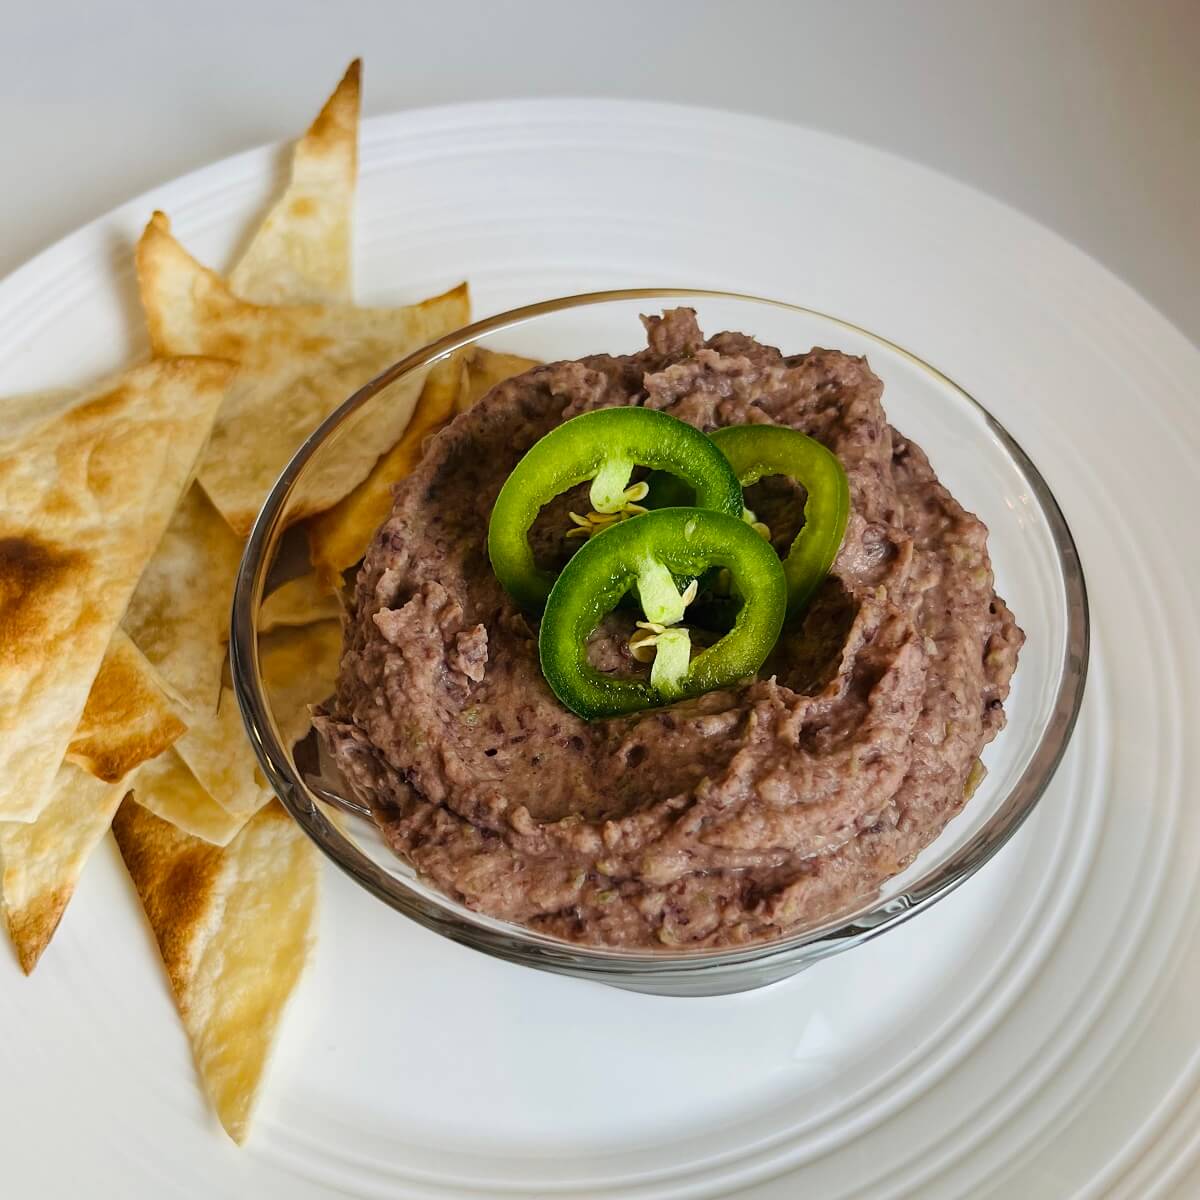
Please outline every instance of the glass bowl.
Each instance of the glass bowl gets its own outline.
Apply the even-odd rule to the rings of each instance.
[[[785,978],[831,955],[853,948],[934,905],[993,857],[1034,809],[1063,755],[1082,700],[1088,653],[1088,612],[1083,574],[1071,533],[1046,482],[1031,461],[995,418],[953,381],[897,344],[843,320],[781,302],[711,291],[641,289],[566,297],[518,309],[473,324],[403,359],[348,399],[304,444],[278,479],[251,533],[237,582],[231,629],[232,676],[246,726],[271,786],[316,844],[340,868],[390,907],[450,939],[515,963],[639,991],[676,995],[711,995],[751,989]],[[742,331],[791,355],[817,345],[865,355],[885,384],[884,403],[890,422],[923,447],[950,492],[986,522],[997,587],[1028,636],[1007,702],[1008,726],[984,752],[987,777],[967,806],[909,868],[856,908],[774,940],[730,950],[632,951],[576,945],[474,912],[422,881],[386,847],[371,821],[344,804],[300,744],[302,766],[281,736],[260,665],[260,615],[265,595],[295,571],[296,535],[286,533],[305,481],[331,461],[348,439],[368,439],[368,449],[382,454],[388,445],[369,446],[377,413],[417,387],[430,365],[462,347],[477,345],[552,362],[601,352],[630,353],[645,345],[639,314],[683,304],[695,308],[706,335],[728,329]],[[326,686],[314,681],[310,703],[322,702]]]

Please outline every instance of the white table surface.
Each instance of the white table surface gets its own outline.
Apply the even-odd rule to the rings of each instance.
[[[459,101],[530,95],[600,95],[663,99],[747,111],[792,120],[880,146],[951,174],[1012,203],[1080,245],[1141,292],[1196,342],[1200,333],[1200,0],[859,0],[855,3],[796,0],[358,0],[157,0],[5,0],[0,18],[0,277],[73,228],[144,189],[234,152],[298,133],[351,56],[364,55],[366,113]]]

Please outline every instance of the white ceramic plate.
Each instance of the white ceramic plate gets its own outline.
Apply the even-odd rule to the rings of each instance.
[[[1189,527],[1200,471],[1200,354],[1137,296],[1081,253],[999,204],[907,162],[802,129],[742,117],[643,104],[522,102],[408,113],[365,124],[358,243],[360,301],[407,301],[468,276],[480,314],[551,295],[618,285],[700,285],[774,296],[844,316],[913,349],[976,394],[1029,450],[1058,496],[1079,544],[1093,605],[1093,658],[1087,698],[1071,751],[1036,815],[995,861],[935,910],[866,946],[766,991],[704,1001],[646,997],[525,971],[464,950],[412,926],[329,870],[319,956],[293,1007],[249,1146],[236,1151],[208,1116],[148,931],[111,845],[98,854],[33,980],[0,957],[0,1162],[6,1195],[48,1197],[713,1197],[1101,1197],[1195,1196],[1200,1125],[1200,809],[1197,805],[1200,542]],[[279,150],[242,155],[159,189],[71,236],[0,285],[0,392],[74,384],[124,360],[142,345],[129,248],[153,206],[167,209],[182,240],[205,260],[224,266],[278,182]]]

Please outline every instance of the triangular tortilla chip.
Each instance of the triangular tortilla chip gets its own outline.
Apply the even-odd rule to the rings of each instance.
[[[171,749],[143,765],[134,781],[133,794],[137,803],[184,832],[218,846],[224,846],[242,829],[249,817],[229,813],[217,803],[201,785],[176,751]]]
[[[258,811],[274,795],[260,771],[248,740],[235,694],[228,684],[223,683],[216,707],[206,716],[188,714],[189,729],[176,745],[177,751],[211,796],[234,817],[244,818]],[[224,749],[224,758],[219,754]]]
[[[457,411],[462,411],[473,406],[498,384],[541,365],[539,361],[502,352],[492,351],[477,345],[470,350],[467,360],[467,386],[460,394]]]
[[[351,299],[352,222],[357,173],[357,150],[361,64],[355,59],[305,136],[294,147],[290,184],[268,214],[229,279],[231,290],[242,299],[258,304],[350,303]]]
[[[125,632],[118,628],[114,633],[68,749],[66,759],[107,783],[117,783],[137,766],[162,753],[180,737],[187,728],[163,689],[163,682]]]
[[[2,888],[8,929],[23,971],[30,975],[56,930],[89,856],[108,830],[127,787],[124,783],[111,784],[98,779],[73,764],[63,763],[52,784],[49,801],[35,822],[0,822],[0,861],[3,865]]]
[[[377,461],[366,478],[331,508],[309,520],[305,525],[311,561],[318,576],[329,588],[340,588],[342,572],[362,557],[373,535],[392,510],[392,485],[408,474],[420,460],[425,441],[451,418],[468,383],[465,356],[457,353],[435,364],[429,372],[408,425],[399,441]]]
[[[342,572],[362,558],[373,535],[391,512],[393,485],[413,470],[421,458],[425,441],[455,414],[469,408],[498,383],[540,365],[534,360],[474,347],[441,360],[430,371],[407,429],[393,448],[379,459],[365,480],[329,510],[310,519],[306,524],[311,560],[318,576],[333,588],[340,586]]]
[[[389,309],[316,306],[261,307],[239,300],[217,275],[196,263],[171,236],[166,218],[156,212],[139,243],[137,257],[139,284],[155,354],[208,353],[236,360],[241,369],[214,425],[213,439],[199,467],[199,480],[233,529],[245,536],[275,479],[304,439],[345,399],[395,361],[466,322],[470,313],[466,284],[412,307]],[[383,449],[393,444],[405,429],[422,382],[414,377],[397,385],[387,402],[372,406],[368,420],[351,423],[313,466],[291,513],[294,521],[330,507],[365,477]]]
[[[0,398],[0,429],[4,440],[15,439],[34,426],[44,424],[57,415],[78,404],[84,395],[77,389],[49,389]]]
[[[336,592],[314,573],[308,573],[288,581],[268,594],[259,612],[258,629],[261,635],[278,629],[308,625],[318,621],[341,618],[342,608]]]
[[[183,716],[189,727],[175,748],[204,788],[219,805],[235,816],[247,817],[267,802],[271,794],[258,774],[254,753],[245,735],[234,694],[223,683],[228,621],[235,577],[241,554],[241,544],[198,486],[193,486],[184,496],[140,580],[123,621],[126,631],[186,706]]]
[[[342,650],[341,622],[326,620],[303,627],[283,628],[261,638],[259,646],[261,668],[269,703],[285,747],[290,748],[306,735],[311,725],[309,706],[327,699],[334,691]]]
[[[132,773],[148,759],[167,750],[184,728],[157,682],[152,669],[125,635],[116,631],[90,692],[71,753],[92,771],[66,761],[55,775],[49,803],[35,822],[0,822],[0,890],[10,933],[24,971],[30,974],[54,933],[91,852],[108,829]]]
[[[282,1014],[310,956],[316,932],[319,869],[316,848],[276,802],[266,807],[223,849],[189,836],[127,799],[112,824],[116,840],[156,938],[206,1090],[225,1129],[236,1142],[243,1142]]]
[[[389,517],[392,487],[420,462],[426,441],[457,413],[463,412],[497,385],[540,364],[513,354],[499,354],[480,346],[452,355],[432,367],[403,437],[371,468],[371,474],[329,510],[307,521],[308,552],[318,576],[332,588],[340,586],[342,572],[359,561],[377,530]]]
[[[79,405],[0,441],[0,819],[34,820],[49,801],[51,786],[116,625],[194,467],[233,372],[229,364],[202,359],[171,359],[138,366],[88,395]]]

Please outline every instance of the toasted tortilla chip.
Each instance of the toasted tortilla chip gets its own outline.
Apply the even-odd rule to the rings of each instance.
[[[473,406],[495,386],[508,379],[524,373],[542,364],[536,360],[501,352],[491,351],[480,345],[472,348],[467,359],[467,386],[460,394],[457,411],[462,411]]]
[[[466,410],[501,381],[541,365],[534,360],[475,347],[444,359],[431,369],[407,429],[393,448],[379,459],[365,480],[333,507],[306,522],[311,561],[319,577],[331,587],[340,586],[342,572],[361,559],[373,535],[391,512],[393,485],[412,471],[420,460],[426,440],[458,412]]]
[[[162,753],[187,730],[152,667],[128,636],[119,627],[114,633],[68,749],[66,759],[107,783],[115,783],[126,777],[136,766]]]
[[[290,184],[268,214],[228,280],[234,294],[256,304],[350,303],[351,299],[352,243],[352,215],[357,176],[357,149],[360,96],[361,62],[355,59],[311,127],[294,148]]]
[[[129,799],[119,808],[112,831],[155,935],[203,1083],[224,1128],[237,1143],[243,1142],[283,1012],[312,952],[316,930],[319,871],[316,849],[276,802],[253,817],[227,847],[219,848],[182,832]]]
[[[86,396],[79,404],[42,422],[26,423],[18,434],[0,439],[0,819],[34,820],[50,800],[51,788],[103,656],[143,568],[163,532],[205,442],[234,371],[228,364],[204,359],[171,359],[138,366]]]
[[[189,729],[176,745],[177,751],[208,793],[235,818],[246,818],[261,809],[271,798],[273,794],[259,768],[248,740],[235,694],[230,686],[223,685],[215,708],[209,717],[188,714]]]
[[[327,620],[302,627],[280,629],[261,638],[259,647],[261,667],[271,709],[285,746],[291,748],[306,735],[311,727],[310,705],[327,699],[334,691],[342,652],[341,622]]]
[[[30,975],[54,934],[91,853],[108,830],[126,789],[124,782],[106,783],[71,763],[64,763],[54,778],[48,803],[34,822],[0,822],[0,882],[8,928],[23,972]]]
[[[314,573],[308,573],[286,582],[267,596],[260,611],[258,629],[263,634],[282,628],[307,625],[317,621],[340,618],[342,609],[336,591],[324,582]]]
[[[222,808],[237,817],[248,817],[271,798],[243,729],[234,694],[223,684],[228,618],[242,545],[200,488],[193,486],[185,495],[140,580],[123,621],[124,628],[182,702],[187,729],[175,748],[203,787]]]
[[[0,399],[0,426],[5,440],[15,438],[34,426],[42,424],[79,403],[83,394],[77,389],[48,389],[30,393],[24,393]]]
[[[329,510],[310,519],[305,525],[311,561],[319,578],[330,588],[340,588],[342,572],[362,557],[373,535],[392,510],[392,485],[410,472],[420,459],[425,441],[451,418],[468,383],[465,356],[456,354],[439,362],[430,370],[408,425],[399,441],[377,461],[366,478]]]
[[[0,890],[10,933],[23,970],[30,974],[54,933],[91,852],[108,829],[132,773],[149,758],[166,750],[184,729],[148,663],[123,633],[116,631],[87,699],[80,726],[71,744],[73,760],[60,766],[51,789],[51,800],[35,822],[0,822]]]
[[[218,415],[211,443],[199,467],[199,480],[234,531],[246,535],[273,482],[301,443],[330,412],[387,366],[469,319],[469,298],[465,284],[415,306],[392,309],[308,306],[261,307],[239,300],[214,273],[198,265],[171,236],[166,218],[157,212],[139,242],[137,260],[139,283],[154,352],[159,355],[202,352],[228,357],[240,365],[238,377]],[[372,407],[369,421],[351,422],[313,465],[303,494],[296,497],[292,515],[295,521],[330,507],[366,476],[382,449],[395,443],[406,426],[422,382],[413,377],[396,385],[388,401]]]
[[[134,780],[133,793],[137,803],[183,832],[218,846],[225,846],[242,829],[249,817],[229,813],[210,796],[174,749],[169,749],[158,757],[144,764]]]
[[[215,709],[226,650],[223,643],[242,546],[199,487],[193,486],[184,494],[139,582],[123,620],[124,628],[170,686],[174,687],[190,710]]]

